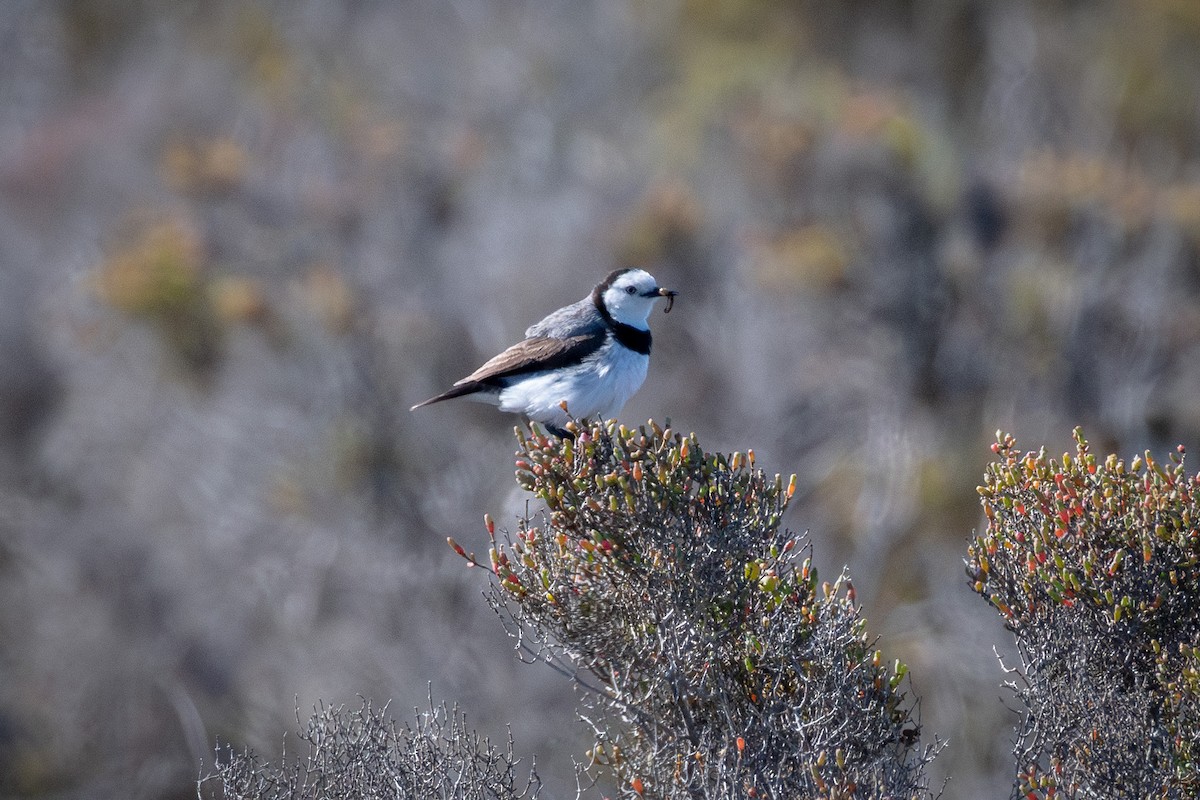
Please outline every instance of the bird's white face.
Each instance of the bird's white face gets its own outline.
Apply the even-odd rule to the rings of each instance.
[[[659,287],[653,276],[639,268],[621,274],[603,294],[605,306],[615,321],[641,329],[647,328],[647,319],[653,308],[655,302],[667,296],[667,290]]]

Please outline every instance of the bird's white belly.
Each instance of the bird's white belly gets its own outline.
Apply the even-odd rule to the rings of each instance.
[[[533,420],[558,427],[564,426],[569,419],[560,406],[565,400],[572,418],[599,416],[605,419],[614,417],[643,382],[647,374],[648,356],[633,351],[610,339],[591,356],[576,366],[530,374],[501,390],[498,397],[500,410],[524,414]]]

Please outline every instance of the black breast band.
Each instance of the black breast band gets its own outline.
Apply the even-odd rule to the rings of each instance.
[[[650,330],[642,330],[626,324],[614,322],[609,322],[610,326],[617,341],[624,346],[635,352],[645,355],[649,355],[652,341]]]

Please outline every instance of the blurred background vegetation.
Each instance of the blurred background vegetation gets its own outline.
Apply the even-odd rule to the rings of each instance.
[[[511,482],[511,419],[472,403],[406,411],[518,337],[530,321],[585,294],[613,265],[642,264],[682,294],[671,316],[656,315],[651,375],[622,417],[666,419],[718,450],[755,448],[760,466],[801,477],[787,524],[811,532],[818,564],[829,575],[848,563],[871,627],[911,668],[925,728],[951,742],[932,767],[950,797],[1008,797],[1013,714],[1003,707],[993,646],[1010,653],[1008,635],[967,585],[961,559],[981,519],[976,493],[996,427],[1061,452],[1082,423],[1098,453],[1200,446],[1200,11],[1194,0],[799,2],[795,0],[254,1],[8,0],[0,19],[0,735],[0,795],[187,798],[216,738],[271,754],[316,700],[424,705],[428,692],[461,703],[474,727],[501,736],[508,721],[555,797],[575,789],[569,761],[587,746],[566,681],[520,664],[445,536],[479,548],[485,510],[511,526],[526,504]]]

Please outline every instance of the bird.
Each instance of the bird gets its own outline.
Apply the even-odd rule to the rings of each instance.
[[[559,309],[527,328],[524,339],[495,356],[448,390],[413,406],[411,410],[459,397],[497,405],[502,411],[520,413],[560,437],[570,436],[565,427],[570,420],[600,416],[603,420],[615,417],[646,378],[652,339],[647,321],[656,301],[666,298],[668,314],[679,292],[661,287],[653,276],[642,269],[628,268],[611,271],[584,299]]]

